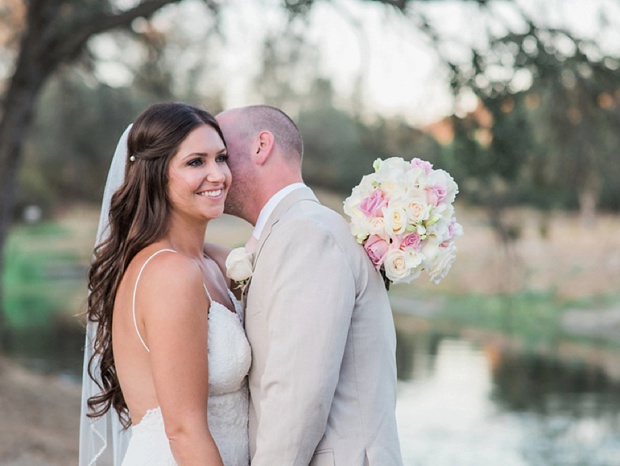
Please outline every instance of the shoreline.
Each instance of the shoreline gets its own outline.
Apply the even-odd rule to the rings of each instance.
[[[4,355],[0,355],[0,466],[78,466],[78,450],[81,383],[73,379],[53,374],[42,374],[11,360]],[[401,330],[408,334],[428,327],[428,319],[436,310],[436,303],[428,302],[421,306],[421,301],[398,297],[392,302],[395,321],[399,321]],[[596,351],[591,348],[563,344],[560,353],[568,359],[595,364],[603,369],[616,380],[620,380],[620,367],[616,356],[600,349]],[[470,339],[496,351],[519,347],[510,338],[502,337],[495,332],[478,328],[465,327],[460,330]],[[402,311],[403,303],[407,309],[417,309],[415,313]],[[418,306],[410,306],[413,300]]]

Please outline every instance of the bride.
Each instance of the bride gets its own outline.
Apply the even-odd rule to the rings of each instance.
[[[202,465],[249,466],[248,435],[248,398],[246,377],[250,364],[250,349],[244,333],[239,303],[231,293],[223,272],[224,248],[209,247],[209,256],[204,254],[203,243],[208,222],[222,214],[231,179],[224,139],[216,120],[208,112],[180,103],[155,104],[142,113],[119,143],[106,186],[98,242],[89,274],[88,327],[84,366],[91,378],[84,379],[80,452],[80,466],[95,465],[108,446],[108,432],[113,437],[114,466]]]

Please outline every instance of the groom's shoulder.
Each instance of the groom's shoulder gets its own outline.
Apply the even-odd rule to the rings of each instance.
[[[344,218],[340,214],[316,201],[306,200],[298,203],[290,209],[282,219],[283,223],[291,225],[295,224],[302,228],[319,229],[325,230],[337,234],[348,233],[348,227]]]
[[[339,245],[343,252],[356,253],[359,246],[352,235],[348,224],[341,214],[317,202],[309,202],[300,202],[283,216],[277,226],[283,236],[292,236],[303,235],[304,238],[312,238],[318,241],[324,241],[330,239]]]

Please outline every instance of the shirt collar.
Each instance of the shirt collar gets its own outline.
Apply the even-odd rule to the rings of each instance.
[[[301,182],[295,182],[283,188],[273,195],[263,207],[260,212],[255,226],[252,235],[258,240],[260,237],[267,221],[272,212],[273,212],[282,199],[295,190],[307,186]]]

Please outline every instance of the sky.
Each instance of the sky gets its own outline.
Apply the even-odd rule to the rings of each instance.
[[[424,125],[454,112],[456,108],[448,88],[447,71],[435,54],[427,38],[412,25],[413,20],[384,5],[356,0],[317,0],[310,16],[310,26],[305,38],[316,51],[319,74],[332,80],[336,93],[336,103],[344,107],[351,100],[355,82],[361,77],[363,99],[366,109],[387,117],[399,115],[414,125]],[[257,103],[251,82],[262,66],[259,59],[261,39],[267,32],[281,31],[286,19],[280,5],[282,0],[222,0],[222,27],[226,40],[218,47],[200,47],[206,32],[215,27],[199,0],[186,0],[178,5],[166,8],[155,20],[157,27],[181,38],[175,55],[177,72],[188,72],[198,61],[205,60],[210,64],[209,80],[201,85],[217,88],[222,94],[224,106],[229,107]],[[600,8],[605,7],[606,17],[620,20],[620,4],[614,0],[517,0],[518,4],[533,17],[553,26],[566,26],[581,36],[600,40],[613,54],[620,54],[620,28],[610,28],[605,38],[598,31]],[[441,51],[456,61],[465,57],[472,44],[484,48],[484,36],[481,32],[489,22],[473,2],[468,3],[456,0],[441,0],[420,6],[442,37],[450,39]],[[102,57],[106,57],[99,70],[101,79],[110,83],[126,84],[132,77],[118,61],[136,59],[130,49],[123,49],[121,59],[118,48],[102,37],[92,45]],[[503,23],[517,30],[521,25],[509,2],[494,2],[492,28],[504,28]],[[466,97],[456,105],[469,109],[476,105],[473,98]],[[529,82],[525,76],[521,86],[528,86]]]

